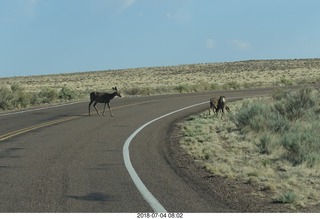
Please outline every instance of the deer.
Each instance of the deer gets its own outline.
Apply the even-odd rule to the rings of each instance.
[[[210,109],[214,112],[212,113],[217,113],[217,115],[220,110],[224,116],[224,109],[226,109],[228,113],[229,111],[230,113],[230,109],[227,105],[226,107],[226,97],[224,96],[220,96],[218,100],[215,97],[211,98],[210,99],[209,114],[210,116]]]
[[[209,103],[210,101],[209,112],[209,116],[211,111],[211,109],[214,114],[217,108],[216,106],[217,100],[214,96],[213,98],[210,98]]]
[[[117,87],[112,87],[112,90],[114,90],[114,92],[110,94],[109,93],[97,92],[91,92],[90,95],[89,112],[89,116],[91,115],[90,112],[90,108],[92,103],[94,102],[93,107],[94,105],[95,110],[96,110],[98,115],[100,115],[100,114],[97,108],[96,109],[96,104],[99,103],[104,103],[103,117],[105,114],[105,109],[107,104],[110,112],[110,114],[113,118],[113,114],[110,106],[110,102],[115,96],[121,97],[121,95],[118,91]]]

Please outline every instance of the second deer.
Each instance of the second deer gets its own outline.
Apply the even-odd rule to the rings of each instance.
[[[221,111],[223,115],[224,113],[224,109],[226,109],[228,113],[229,111],[230,113],[230,109],[227,105],[226,107],[226,97],[224,96],[220,96],[218,100],[215,98],[211,98],[210,101],[209,114],[210,116],[210,109],[214,112],[212,113],[217,113],[217,115],[219,111]]]

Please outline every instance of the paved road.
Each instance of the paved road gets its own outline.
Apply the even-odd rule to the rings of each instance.
[[[220,203],[218,199],[209,195],[200,188],[180,177],[170,166],[168,161],[169,157],[165,153],[168,141],[168,133],[173,123],[186,116],[207,109],[209,97],[225,94],[230,101],[244,97],[261,95],[271,91],[271,89],[257,90],[185,94],[179,95],[164,95],[151,97],[119,98],[112,100],[111,104],[115,117],[111,118],[107,112],[105,117],[96,115],[92,108],[92,116],[87,115],[88,103],[78,103],[69,105],[10,114],[0,114],[0,212],[150,212],[159,210],[159,206],[169,212],[233,212],[233,209]],[[191,105],[206,102],[198,105],[172,114],[153,122],[142,129],[132,140],[129,145],[129,154],[132,166],[143,184],[150,193],[142,195],[132,179],[130,173],[127,169],[123,155],[124,145],[129,136],[140,127],[150,121],[161,116]],[[157,203],[154,208],[149,200],[151,194]],[[102,110],[102,104],[97,104],[98,108]]]

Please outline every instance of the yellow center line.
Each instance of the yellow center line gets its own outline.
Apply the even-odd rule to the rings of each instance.
[[[36,125],[24,128],[14,131],[1,135],[0,136],[0,141],[3,141],[16,136],[22,134],[38,129],[61,123],[68,121],[70,121],[81,117],[86,115],[88,114],[81,114],[83,115],[75,116],[71,116],[64,118],[59,119],[48,122],[43,123]],[[113,108],[111,109],[119,109],[123,108],[137,105],[142,104],[141,102],[139,103],[128,104],[126,105]],[[148,101],[146,102],[150,102],[152,101]],[[143,103],[145,103],[144,101]]]
[[[28,132],[38,129],[53,125],[64,122],[76,119],[82,116],[70,116],[70,117],[59,119],[52,121],[44,123],[43,123],[36,125],[21,129],[5,134],[0,136],[0,141],[3,141],[18,135]]]
[[[68,116],[68,117],[55,120],[48,122],[43,123],[36,125],[24,128],[14,131],[1,135],[0,136],[0,142],[16,136],[38,129],[61,123],[68,121],[70,121],[84,116],[88,114],[81,114],[83,115],[75,116]],[[113,109],[121,109],[127,107],[135,106],[148,103],[154,102],[154,100],[150,100],[150,101],[139,102],[130,104],[128,104],[112,108]]]

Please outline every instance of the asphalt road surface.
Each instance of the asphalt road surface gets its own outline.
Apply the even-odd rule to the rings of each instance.
[[[170,157],[165,154],[171,128],[174,123],[189,115],[208,109],[210,97],[215,96],[225,95],[230,101],[243,98],[262,95],[270,93],[272,89],[261,89],[257,90],[233,91],[140,97],[116,98],[111,101],[114,117],[110,116],[107,107],[105,116],[98,116],[92,107],[90,116],[88,116],[88,102],[86,102],[6,114],[0,114],[0,212],[120,212],[124,213],[143,212],[234,212],[235,210],[225,205],[192,183],[180,177],[170,165]],[[97,104],[98,109],[102,112],[103,104]]]

